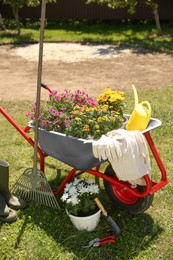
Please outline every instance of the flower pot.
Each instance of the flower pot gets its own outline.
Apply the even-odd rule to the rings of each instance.
[[[67,210],[66,211],[67,213],[70,218],[71,221],[76,228],[77,230],[82,231],[82,230],[89,231],[93,231],[95,229],[99,222],[100,218],[101,211],[99,210],[95,213],[91,215],[87,216],[81,216],[83,217],[76,216],[69,214]]]

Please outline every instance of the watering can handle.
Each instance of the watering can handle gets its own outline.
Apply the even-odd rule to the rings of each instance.
[[[144,109],[145,109],[147,113],[151,113],[151,106],[149,102],[147,101],[143,101],[140,103],[143,107],[144,104]]]

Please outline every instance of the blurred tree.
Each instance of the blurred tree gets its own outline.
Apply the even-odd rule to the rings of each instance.
[[[1,12],[0,13],[0,30],[2,30],[6,31],[6,28],[3,22],[3,20]]]
[[[154,17],[156,25],[157,30],[157,34],[160,35],[162,34],[162,30],[161,29],[159,17],[158,10],[158,5],[155,0],[86,0],[86,3],[91,3],[104,4],[113,9],[124,8],[128,8],[128,12],[132,14],[135,13],[136,10],[135,9],[136,6],[139,2],[144,3],[150,7],[151,8],[154,15]]]
[[[24,5],[26,6],[30,6],[35,7],[40,5],[40,0],[0,0],[5,4],[9,4],[12,9],[14,17],[16,22],[17,34],[19,35],[21,32],[21,28],[19,20],[19,9],[23,7]],[[49,0],[46,2],[52,2],[54,1],[55,3],[55,0]]]

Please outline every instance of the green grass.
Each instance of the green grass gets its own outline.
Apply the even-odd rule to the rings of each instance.
[[[75,22],[73,23],[57,23],[57,25],[51,26],[48,25],[45,29],[45,41],[50,42],[68,41],[73,42],[79,41],[80,42],[95,42],[117,44],[125,44],[138,45],[151,48],[155,48],[164,51],[173,51],[173,28],[172,23],[162,23],[163,36],[161,37],[156,36],[156,29],[154,24],[117,24],[95,23],[91,24],[85,23]],[[39,41],[39,32],[38,28],[34,28],[30,26],[31,27],[23,27],[19,36],[15,34],[0,31],[0,43],[10,43],[31,42]]]
[[[95,231],[91,232],[79,232],[74,228],[64,210],[55,210],[30,202],[28,207],[22,211],[18,211],[18,220],[11,224],[0,224],[0,250],[1,254],[0,259],[12,259],[16,260],[25,259],[42,259],[40,260],[53,259],[64,260],[87,259],[91,260],[95,259],[124,260],[147,260],[172,259],[173,251],[173,223],[172,218],[173,206],[173,175],[172,171],[173,167],[172,158],[173,158],[172,139],[173,120],[172,107],[173,84],[162,89],[139,91],[139,96],[141,100],[147,100],[151,103],[152,109],[152,116],[160,119],[163,123],[161,127],[152,131],[151,134],[166,168],[169,180],[169,184],[155,193],[153,204],[146,212],[140,215],[131,215],[112,206],[106,194],[101,181],[102,197],[102,202],[109,213],[116,221],[119,225],[122,231],[122,235],[118,237],[116,243],[84,250],[80,249],[82,245],[96,237],[104,237],[110,234],[104,217],[102,216],[99,224]],[[10,164],[10,188],[13,185],[26,168],[32,167],[33,155],[33,150],[31,147],[2,115],[0,115],[0,123],[1,127],[0,136],[0,149],[1,159],[7,160]],[[20,126],[24,127],[27,123],[27,119],[24,114],[28,111],[30,105],[30,101],[23,101],[9,102],[1,101],[1,105],[13,118]],[[49,157],[46,160],[46,175],[53,189],[60,183],[70,167]],[[131,92],[127,95],[126,102],[127,102],[126,113],[130,113],[133,107],[133,95]],[[152,157],[152,173],[155,179],[159,177],[159,171]],[[61,175],[59,178],[57,172],[60,168]]]

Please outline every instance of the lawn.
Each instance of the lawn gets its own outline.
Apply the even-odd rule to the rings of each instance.
[[[172,109],[173,85],[169,85],[166,88],[145,90],[138,93],[142,100],[147,100],[151,103],[152,111],[152,117],[156,117],[162,121],[162,125],[157,129],[153,130],[151,134],[165,166],[168,176],[169,184],[157,192],[156,191],[152,206],[144,213],[139,215],[132,215],[124,211],[118,209],[110,202],[104,189],[102,181],[100,179],[101,195],[101,200],[111,216],[118,224],[122,231],[122,235],[116,238],[116,243],[87,249],[81,249],[82,245],[97,237],[105,237],[111,234],[104,216],[101,216],[100,222],[95,231],[91,232],[80,232],[75,229],[71,223],[63,207],[61,210],[54,210],[31,201],[26,209],[22,211],[18,211],[18,220],[12,224],[0,223],[0,259],[29,260],[45,260],[49,259],[66,260],[92,259],[109,260],[167,260],[172,259],[173,253],[173,223],[172,219],[173,205],[173,175],[172,171],[173,167],[172,158],[173,158],[172,139],[173,120]],[[164,37],[149,37],[157,32],[153,25],[142,26],[144,25],[102,25],[98,24],[90,26],[77,24],[70,25],[62,24],[55,28],[47,27],[45,31],[45,41],[95,41],[103,43],[108,42],[118,44],[132,44],[155,48],[166,51],[173,51],[173,30],[170,23],[163,25]],[[9,162],[10,166],[10,189],[23,172],[28,168],[32,168],[33,164],[33,149],[24,139],[2,115],[0,115],[0,150],[1,158]],[[45,173],[53,190],[60,184],[71,168],[61,162],[47,156]],[[25,127],[27,123],[26,113],[32,103],[26,100],[22,101],[5,101],[1,100],[1,105],[13,118],[21,127]],[[38,41],[39,33],[37,28],[28,28],[24,27],[20,36],[9,33],[0,32],[0,43],[7,43],[29,41]],[[132,93],[127,93],[125,113],[130,113],[134,102]],[[151,157],[152,175],[155,180],[159,180],[160,174],[159,170],[152,156]],[[56,196],[59,203],[61,206],[60,196]],[[102,165],[102,171],[106,167],[107,163]],[[32,131],[30,136],[33,137]]]
[[[162,126],[152,131],[151,134],[166,168],[169,180],[169,184],[155,193],[153,204],[145,213],[138,215],[131,215],[114,207],[110,202],[103,187],[102,181],[100,181],[101,191],[101,199],[106,209],[120,227],[122,231],[122,235],[117,238],[116,243],[87,249],[81,249],[82,245],[96,237],[104,237],[111,234],[108,226],[103,215],[95,231],[91,232],[80,232],[75,229],[71,223],[64,209],[60,210],[54,210],[30,201],[27,208],[22,211],[18,211],[18,220],[12,224],[0,223],[0,232],[1,236],[0,243],[1,259],[12,259],[16,260],[21,259],[59,259],[66,260],[77,259],[101,259],[137,260],[172,259],[173,251],[173,231],[172,212],[173,190],[172,171],[173,165],[172,160],[173,156],[172,145],[172,141],[173,117],[171,112],[173,91],[173,84],[163,89],[154,90],[150,90],[150,97],[147,91],[140,91],[139,94],[142,99],[150,101],[152,108],[152,117],[159,118],[162,122]],[[30,146],[9,123],[4,117],[0,116],[0,123],[1,127],[0,136],[0,153],[2,158],[10,163],[10,186],[11,188],[19,177],[25,170],[33,165],[33,150]],[[52,158],[48,157],[46,160],[46,174],[51,186],[54,190],[71,168],[68,166]],[[1,100],[1,105],[14,119],[20,126],[24,127],[27,123],[27,119],[25,115],[30,105],[30,101],[6,102]],[[159,170],[153,158],[151,156],[152,174],[154,179],[159,179]],[[125,113],[129,113],[133,103],[133,94],[128,94],[126,98],[127,105]],[[57,198],[61,206],[60,196]],[[107,166],[103,164],[102,169]]]
[[[153,48],[163,51],[173,52],[173,28],[172,23],[165,23],[161,24],[162,26],[163,35],[158,37],[155,25],[151,23],[139,24],[121,24],[97,23],[93,24],[85,22],[80,22],[77,21],[73,22],[66,22],[48,23],[45,29],[45,42],[60,42],[64,41],[77,42],[93,42],[117,44],[137,45],[146,47]],[[21,28],[21,35],[16,35],[15,30],[7,32],[0,31],[0,43],[10,43],[33,42],[39,42],[39,30],[38,23],[34,24],[34,23]]]

